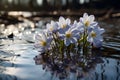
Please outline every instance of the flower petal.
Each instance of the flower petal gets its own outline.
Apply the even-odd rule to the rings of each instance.
[[[67,47],[68,45],[69,47],[70,41],[69,39],[65,39],[64,42],[64,43]]]
[[[90,15],[89,18],[90,23],[94,21],[95,19],[94,15]]]
[[[68,17],[66,20],[67,25],[68,24],[72,23],[71,22],[71,21]]]
[[[70,42],[72,43],[76,43],[77,41],[77,39],[75,38],[71,38]]]
[[[84,13],[83,16],[83,18],[88,18],[88,14],[86,13]]]
[[[61,23],[65,23],[66,22],[64,18],[64,17],[61,16],[59,19],[60,24]]]

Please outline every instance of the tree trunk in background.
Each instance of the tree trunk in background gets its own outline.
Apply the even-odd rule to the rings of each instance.
[[[30,0],[28,4],[30,7],[31,9],[33,6],[33,0]]]
[[[69,0],[66,0],[66,8],[69,8]]]
[[[45,9],[49,8],[48,7],[48,5],[47,0],[43,0],[43,4],[42,4]]]

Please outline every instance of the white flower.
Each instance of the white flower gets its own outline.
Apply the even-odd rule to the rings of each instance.
[[[69,29],[70,25],[71,22],[69,18],[65,19],[64,17],[60,17],[59,20],[58,24],[59,26],[59,30],[58,31],[59,33],[63,33],[67,30]]]
[[[77,41],[80,37],[80,31],[76,28],[71,27],[63,33],[61,33],[59,34],[62,39],[64,40],[64,44],[67,46],[69,46],[71,42],[72,43],[76,43]]]
[[[59,20],[58,25],[59,23],[59,27],[63,29],[67,27],[69,25],[70,25],[71,21],[68,17],[66,20],[64,17],[60,17]]]
[[[104,29],[99,27],[97,27],[93,29],[88,35],[88,42],[92,43],[94,47],[101,47],[102,45],[103,38],[102,35],[104,33]]]
[[[46,35],[45,33],[40,33],[42,34],[36,35],[35,40],[36,38],[35,47],[39,49],[40,52],[43,52],[49,49],[50,48],[51,38]]]
[[[49,23],[45,26],[47,26],[47,31],[52,32],[56,32],[58,29],[58,24],[56,22],[52,21],[51,21],[50,25]]]
[[[80,22],[86,27],[90,27],[98,25],[96,24],[98,23],[94,21],[95,19],[94,15],[87,16],[89,15],[86,13],[85,14],[84,12],[83,17],[80,18]]]

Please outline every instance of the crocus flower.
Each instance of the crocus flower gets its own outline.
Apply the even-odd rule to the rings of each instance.
[[[59,26],[62,28],[66,28],[68,24],[69,25],[71,22],[71,20],[69,18],[65,19],[64,17],[60,17],[59,20]]]
[[[60,17],[59,20],[58,24],[59,26],[59,32],[62,33],[66,31],[70,26],[71,20],[69,18],[65,19],[64,17]]]
[[[90,41],[91,45],[92,43],[94,47],[101,47],[103,39],[102,34],[104,33],[104,29],[96,26],[88,35],[88,39],[87,37],[89,43]]]
[[[72,43],[76,43],[77,41],[78,38],[79,40],[80,34],[79,36],[80,32],[77,28],[70,27],[72,28],[70,28],[66,31],[63,33],[59,34],[64,41],[64,44],[67,46],[71,45],[69,44]]]
[[[58,29],[58,24],[56,22],[52,21],[51,21],[50,25],[49,23],[46,25],[47,29],[47,31],[55,33],[53,32],[56,32]]]
[[[35,47],[38,48],[41,53],[42,53],[50,48],[50,44],[52,39],[44,33],[40,33],[42,34],[36,35],[35,39],[36,37]]]
[[[86,13],[85,14],[84,12],[83,17],[80,18],[80,22],[86,27],[92,27],[97,25],[97,22],[94,21],[95,19],[94,15],[87,16],[89,15]]]

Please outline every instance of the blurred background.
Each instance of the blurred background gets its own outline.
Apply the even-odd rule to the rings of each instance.
[[[68,9],[73,10],[77,10],[85,8],[88,9],[107,9],[111,8],[118,9],[120,8],[119,2],[120,4],[120,0],[113,0],[115,1],[111,0],[23,0],[25,1],[21,0],[0,0],[0,10],[3,11],[42,11],[40,10],[44,11],[48,10],[46,11],[58,10],[56,11],[61,10],[66,10]]]
[[[119,18],[120,16],[120,0],[89,0],[0,0],[0,23],[4,23],[7,24],[7,20],[10,21],[12,19],[13,21],[11,22],[15,23],[19,20],[16,17],[22,16],[20,17],[31,17],[35,20],[38,20],[38,17],[57,17],[62,16],[77,17],[77,18],[81,16],[82,14],[86,12],[90,14],[94,14],[97,17],[99,17],[99,20],[103,20],[109,18]],[[8,19],[8,16],[12,16],[10,17]],[[6,21],[4,21],[5,19]]]

